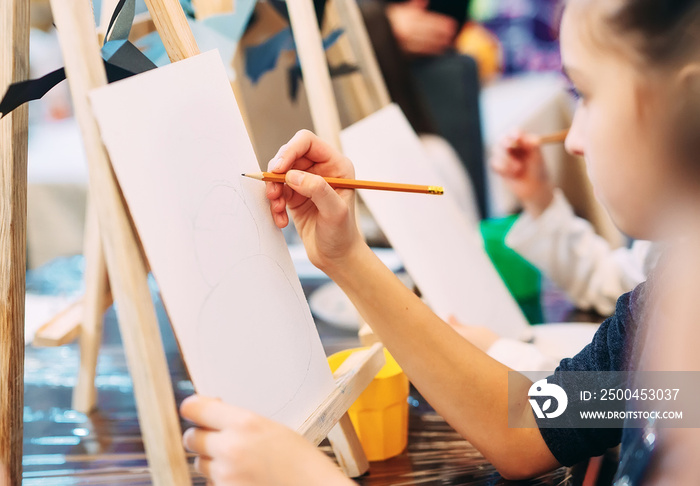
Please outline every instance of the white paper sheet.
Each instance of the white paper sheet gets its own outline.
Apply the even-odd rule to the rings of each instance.
[[[445,318],[452,314],[463,323],[486,326],[506,337],[518,338],[528,327],[528,323],[485,253],[479,234],[449,194],[441,196],[360,190],[361,197],[396,251],[426,301],[440,317]],[[440,185],[439,177],[431,167],[418,138],[401,111],[396,105],[390,105],[342,131],[341,137],[344,153],[354,162],[357,179],[431,185]]]
[[[218,52],[213,51],[94,90],[90,97],[100,130],[165,303],[196,391],[253,410],[296,429],[333,389],[333,379],[281,231],[274,226],[262,182],[242,177],[240,173],[260,171]]]

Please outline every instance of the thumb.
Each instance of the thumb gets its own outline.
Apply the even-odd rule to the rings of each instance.
[[[540,137],[530,134],[522,134],[519,138],[519,143],[521,147],[530,151],[537,149],[540,145]]]
[[[294,191],[310,199],[318,209],[321,214],[328,216],[337,212],[346,210],[347,206],[345,202],[325,180],[321,176],[298,170],[291,170],[286,173],[285,181]]]

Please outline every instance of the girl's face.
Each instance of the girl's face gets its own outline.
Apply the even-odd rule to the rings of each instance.
[[[658,75],[641,74],[639,66],[632,63],[632,47],[618,46],[623,39],[607,42],[606,36],[614,36],[604,24],[605,11],[612,2],[569,0],[562,20],[561,46],[564,69],[580,95],[571,131],[565,143],[568,152],[585,157],[589,175],[597,195],[621,231],[633,237],[643,239],[657,239],[669,209],[675,185],[669,163],[668,134],[664,134],[669,103],[667,90],[653,89],[667,81]]]

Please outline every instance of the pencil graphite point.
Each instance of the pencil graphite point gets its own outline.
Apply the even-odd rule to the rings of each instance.
[[[262,181],[263,179],[264,178],[263,173],[243,173],[242,176]]]

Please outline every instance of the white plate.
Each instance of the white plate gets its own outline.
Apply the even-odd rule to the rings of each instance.
[[[309,299],[309,304],[311,311],[314,316],[335,327],[350,330],[359,330],[360,320],[360,316],[349,299],[337,285],[332,281],[322,285],[313,292]]]
[[[534,344],[545,354],[557,359],[562,359],[566,357],[572,357],[578,353],[584,347],[591,342],[595,333],[601,324],[597,323],[589,323],[572,322],[568,323],[554,323],[532,326],[532,330],[534,338]]]
[[[322,285],[312,292],[308,300],[311,311],[316,318],[320,319],[334,327],[349,330],[359,330],[360,322],[360,317],[350,300],[344,293],[335,283],[331,281]],[[405,273],[396,274],[401,281],[412,289],[413,284],[409,276]]]

